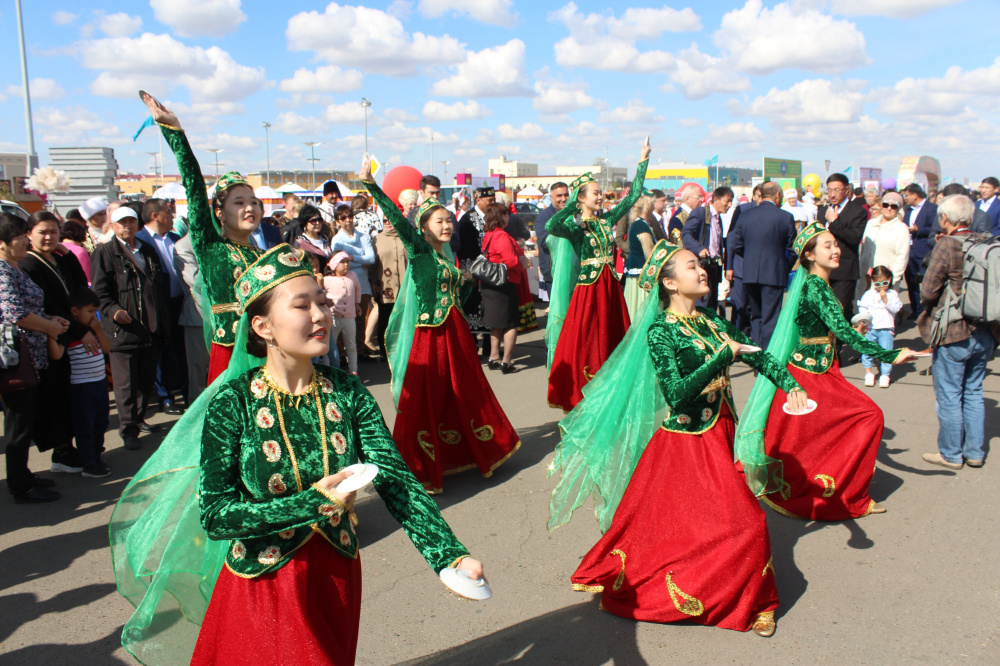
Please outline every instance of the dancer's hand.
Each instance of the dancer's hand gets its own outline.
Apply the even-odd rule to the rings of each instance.
[[[334,474],[322,478],[316,484],[331,496],[335,497],[347,506],[350,507],[353,503],[356,496],[356,490],[349,493],[342,493],[336,490],[336,486],[342,481],[353,475],[353,471],[344,469]]]
[[[909,348],[904,348],[893,363],[895,365],[897,365],[905,362],[911,358],[915,352],[915,351]]]
[[[804,391],[793,391],[787,394],[787,399],[786,401],[790,410],[794,414],[800,414],[806,409],[808,397]]]
[[[176,115],[148,93],[144,91],[140,91],[140,95],[142,100],[146,105],[155,121],[162,124],[171,126],[180,129],[181,125]]]
[[[484,573],[483,566],[481,562],[470,557],[465,557],[460,562],[457,568],[459,569],[463,569],[469,572],[470,576],[473,580],[479,580],[484,578]]]
[[[742,343],[739,342],[728,337],[727,343],[730,347],[733,353],[734,357],[738,357],[742,352]]]
[[[647,136],[642,147],[640,155],[640,161],[647,160],[651,152],[651,147],[649,141],[649,137]]]
[[[366,154],[363,161],[362,166],[359,172],[360,179],[364,182],[374,183],[375,181],[371,171],[371,162],[370,157]]]

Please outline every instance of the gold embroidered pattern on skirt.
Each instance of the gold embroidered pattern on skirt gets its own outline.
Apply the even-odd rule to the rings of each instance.
[[[594,378],[595,374],[591,374],[588,372],[589,366],[590,365],[585,365],[583,369],[583,373],[585,381],[585,382],[589,382]]]
[[[437,433],[440,439],[445,443],[451,445],[458,444],[461,440],[461,435],[459,431],[455,430],[446,430],[443,423],[438,425]]]
[[[702,602],[696,598],[688,595],[681,590],[672,580],[672,571],[666,575],[666,581],[671,599],[675,606],[680,612],[693,617],[701,615],[704,611],[704,607]],[[677,598],[679,597],[684,600],[679,603]]]
[[[470,420],[470,425],[476,438],[480,441],[485,442],[493,440],[495,432],[491,425],[485,425],[477,429],[474,424],[474,420]]]
[[[420,430],[417,434],[417,440],[420,447],[431,460],[435,460],[435,452],[433,443],[424,440],[423,438],[429,435],[428,431]]]
[[[774,574],[773,559],[773,555],[769,559],[762,572],[762,577],[766,576],[769,569],[771,570],[772,574]]]
[[[829,498],[835,493],[836,487],[834,478],[828,475],[822,474],[817,474],[813,478],[823,484],[824,490],[822,494],[823,498]]]
[[[611,551],[610,555],[616,555],[620,556],[622,568],[612,587],[613,591],[618,591],[624,583],[625,577],[625,569],[626,555],[623,551],[616,549]]]

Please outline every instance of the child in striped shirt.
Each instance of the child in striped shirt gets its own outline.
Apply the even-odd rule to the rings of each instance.
[[[96,316],[100,302],[98,297],[92,290],[81,286],[70,294],[70,312],[73,319],[91,330],[97,338],[103,351],[90,355],[79,339],[73,340],[64,334],[58,338],[48,338],[49,357],[57,360],[67,353],[70,363],[70,415],[75,439],[83,464],[82,477],[101,478],[110,475],[111,471],[101,460],[101,454],[104,450],[104,436],[109,424],[110,407],[104,354],[110,351],[110,342]]]

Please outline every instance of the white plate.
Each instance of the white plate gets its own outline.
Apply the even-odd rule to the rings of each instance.
[[[439,574],[442,582],[454,593],[465,598],[476,600],[485,600],[492,597],[492,591],[485,579],[473,580],[467,571],[459,568],[444,568]]]
[[[336,487],[337,491],[343,493],[349,493],[360,489],[367,485],[376,477],[379,472],[378,466],[370,463],[357,463],[343,469],[353,471],[353,475],[340,482]]]
[[[761,348],[756,346],[751,345],[741,344],[740,349],[741,353],[755,353],[761,351]]]
[[[807,403],[805,411],[799,413],[795,413],[791,412],[786,401],[782,406],[785,413],[794,416],[799,416],[804,415],[810,413],[815,410],[818,406],[816,402],[811,399],[807,399]]]
[[[931,357],[933,356],[933,352],[916,352],[911,355],[911,358],[920,358]]]

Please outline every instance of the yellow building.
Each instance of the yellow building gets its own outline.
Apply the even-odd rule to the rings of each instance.
[[[115,184],[120,190],[122,195],[140,195],[151,196],[158,189],[167,183],[180,181],[181,177],[178,175],[170,175],[162,176],[154,174],[122,174],[115,180]]]

